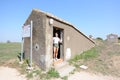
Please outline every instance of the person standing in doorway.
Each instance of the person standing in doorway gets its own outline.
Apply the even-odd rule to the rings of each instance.
[[[54,60],[57,60],[58,53],[59,47],[59,43],[63,42],[62,41],[58,36],[58,33],[56,31],[55,36],[54,38],[53,36],[53,48],[54,46],[53,51],[54,52],[53,55]]]

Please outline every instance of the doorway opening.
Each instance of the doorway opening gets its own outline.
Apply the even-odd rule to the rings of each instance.
[[[63,41],[60,43],[59,44],[58,54],[57,57],[58,59],[62,59],[63,61],[64,57],[63,50],[64,46],[64,42],[63,39],[64,41],[64,36],[63,29],[55,27],[53,27],[53,37],[55,37],[55,33],[58,33],[58,37]],[[54,56],[54,52],[53,50],[53,54]]]

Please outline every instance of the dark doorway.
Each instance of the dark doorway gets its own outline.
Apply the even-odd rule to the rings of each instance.
[[[55,27],[53,27],[53,37],[55,37],[55,34],[57,31],[58,35],[58,36],[61,40],[62,38],[62,43],[59,43],[59,47],[58,54],[57,58],[59,59],[63,59],[64,58],[63,51],[63,46],[64,42],[63,39],[64,41],[63,33],[63,29]]]

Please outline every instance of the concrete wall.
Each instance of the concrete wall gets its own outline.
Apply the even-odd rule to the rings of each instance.
[[[33,52],[32,51],[33,55],[33,61],[43,69],[45,70],[46,69],[45,65],[46,66],[45,62],[46,48],[45,42],[46,38],[46,34],[45,29],[46,31],[45,23],[46,25],[45,18],[46,16],[43,14],[39,12],[33,11],[32,12],[27,20],[26,19],[25,25],[30,24],[31,19],[33,22],[33,35],[32,33],[33,37],[33,50],[32,48]],[[25,38],[24,51],[25,49],[25,57],[28,58],[29,57],[30,47],[30,38]]]
[[[45,30],[46,36],[46,45],[45,43],[46,47],[46,69],[48,69],[52,67],[53,63],[53,25],[51,25],[49,24],[49,20],[46,15],[46,32]]]
[[[66,61],[66,55],[67,57],[66,53],[67,55],[67,50],[70,49],[71,51],[71,58],[72,58],[77,54],[79,54],[83,52],[84,51],[88,50],[94,46],[96,45],[91,41],[91,40],[86,37],[80,32],[77,30],[72,26],[66,24],[58,20],[54,19],[53,25],[51,25],[55,27],[62,28],[64,31],[64,40],[63,38],[64,46],[64,58]],[[53,32],[51,28],[50,30],[48,32],[51,34]],[[50,18],[48,16],[48,22]],[[52,45],[53,44],[49,45],[52,46]],[[54,27],[50,27],[52,28]],[[52,51],[51,52],[52,54]]]

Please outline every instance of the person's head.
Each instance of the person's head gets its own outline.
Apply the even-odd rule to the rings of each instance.
[[[58,37],[58,33],[56,31],[55,36]]]

